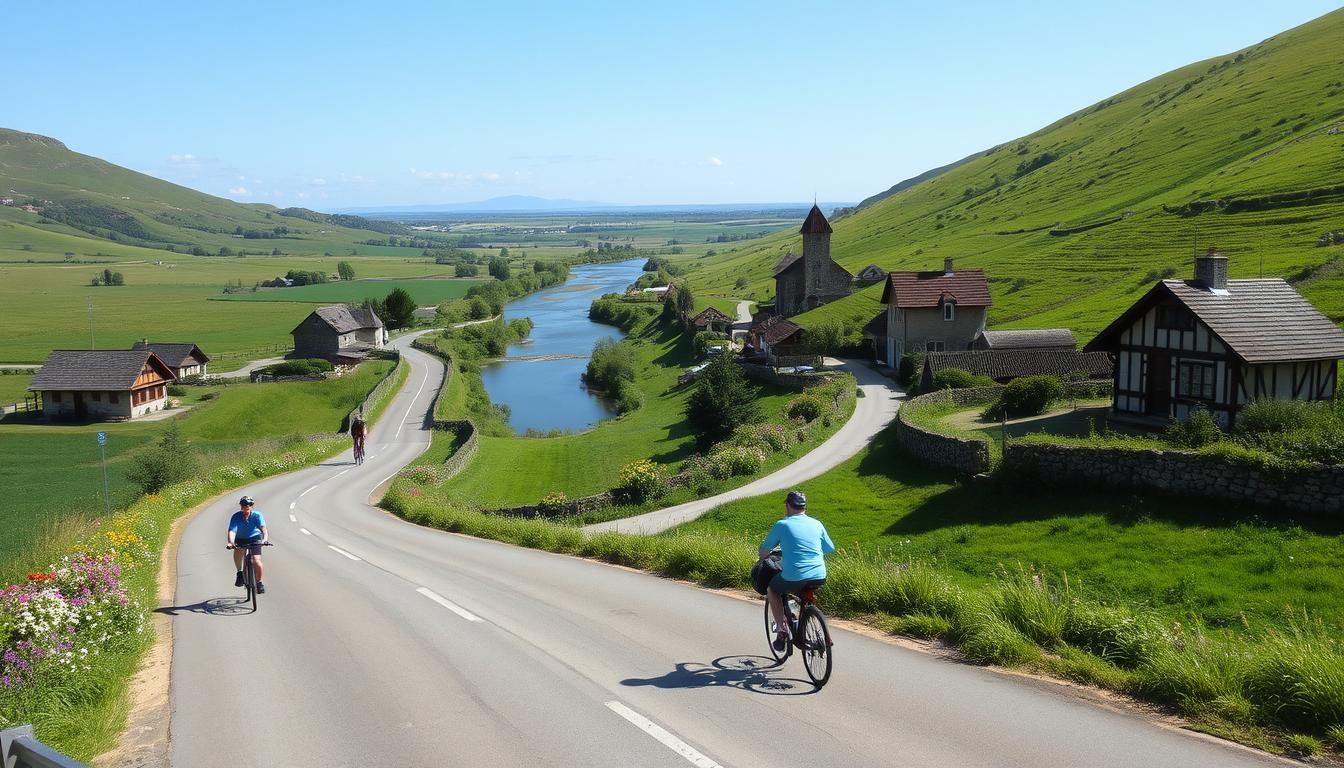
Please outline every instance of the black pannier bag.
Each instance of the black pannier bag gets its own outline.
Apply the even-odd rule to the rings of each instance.
[[[751,577],[754,588],[761,595],[767,595],[769,583],[775,575],[782,572],[782,564],[779,557],[773,555],[763,560],[758,560],[751,570]]]

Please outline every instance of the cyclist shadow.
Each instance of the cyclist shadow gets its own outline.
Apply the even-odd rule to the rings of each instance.
[[[707,665],[696,662],[680,662],[675,665],[675,669],[662,676],[653,678],[627,678],[620,683],[627,686],[647,686],[668,689],[719,687],[730,687],[765,695],[811,695],[819,690],[810,681],[782,676],[782,664],[771,658],[753,655],[734,655],[716,658]]]
[[[192,604],[179,606],[164,606],[154,609],[154,612],[174,616],[185,613],[194,613],[221,616],[250,615],[252,611],[251,604],[240,595],[236,596],[213,598]]]

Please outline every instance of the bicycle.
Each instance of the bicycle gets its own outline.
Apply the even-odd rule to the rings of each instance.
[[[226,548],[231,550],[240,546],[247,548],[244,558],[244,585],[246,593],[243,603],[251,601],[253,613],[257,611],[257,591],[255,587],[256,582],[253,558],[257,556],[252,552],[251,547],[256,545],[244,544],[227,545]],[[261,542],[260,546],[274,546],[270,541]]]
[[[792,654],[795,647],[802,652],[805,668],[810,679],[818,689],[824,686],[831,675],[833,660],[833,645],[825,615],[816,604],[816,592],[822,584],[815,581],[804,588],[801,595],[790,593],[782,596],[785,616],[790,628],[790,641],[782,651],[775,650],[773,643],[778,631],[767,600],[764,611],[764,619],[767,643],[773,657],[782,665]]]
[[[365,450],[363,442],[359,442],[354,444],[353,452],[355,466],[361,465],[364,462]]]

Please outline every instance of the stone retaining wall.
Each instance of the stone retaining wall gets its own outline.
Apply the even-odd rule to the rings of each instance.
[[[474,424],[469,420],[436,420],[431,424],[434,430],[455,432],[461,434],[464,430],[467,434],[466,439],[451,456],[446,459],[443,466],[442,480],[446,480],[456,475],[473,459],[479,448],[479,433]]]
[[[978,387],[974,388],[942,390],[912,398],[902,405],[896,414],[896,440],[903,450],[927,465],[965,475],[974,475],[989,471],[991,467],[989,442],[943,434],[907,421],[907,415],[925,407],[934,407],[950,403],[960,406],[982,403],[987,404],[995,400],[1001,387]]]
[[[1015,443],[1009,441],[1001,470],[1007,477],[1038,485],[1065,487],[1093,486],[1163,492],[1269,505],[1279,509],[1339,513],[1344,506],[1344,466],[1315,465],[1309,469],[1287,475],[1269,472],[1219,456],[1172,450],[1140,450],[1028,443]]]
[[[396,364],[388,373],[369,393],[361,404],[355,408],[346,416],[339,433],[348,434],[350,430],[350,426],[356,414],[363,412],[367,414],[371,409],[372,404],[388,389],[397,378],[401,367],[406,364],[400,354],[392,350],[396,360]]]
[[[543,509],[540,504],[524,505],[515,507],[487,510],[489,514],[515,517],[542,518],[551,518],[568,517],[608,507],[614,503],[614,494],[610,490],[596,495],[574,499],[566,502],[557,509]]]

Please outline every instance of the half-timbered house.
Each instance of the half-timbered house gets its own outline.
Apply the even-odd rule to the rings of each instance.
[[[150,349],[127,350],[53,350],[33,379],[28,389],[41,394],[44,417],[50,420],[70,419],[81,420],[125,420],[163,409],[167,404],[167,385],[175,380],[172,369]]]
[[[1085,351],[1106,351],[1116,356],[1113,415],[1165,423],[1171,419],[1185,419],[1197,406],[1207,408],[1224,427],[1233,425],[1238,411],[1251,400],[1262,398],[1316,400],[1331,398],[1337,387],[1337,362],[1344,357],[1344,333],[1281,278],[1227,279],[1227,259],[1212,249],[1196,259],[1194,280],[1162,280],[1086,346]]]

